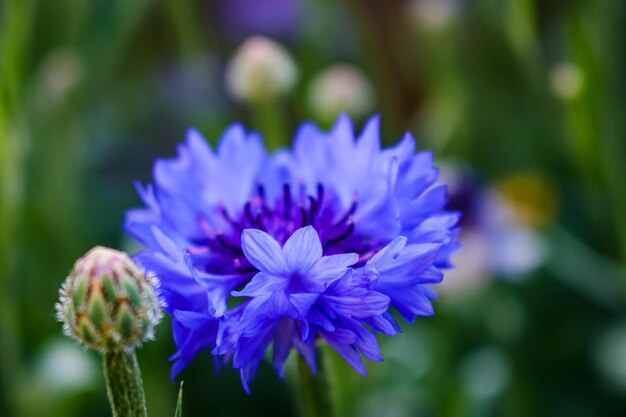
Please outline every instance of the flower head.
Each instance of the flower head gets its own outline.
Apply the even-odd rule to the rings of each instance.
[[[128,211],[125,229],[147,248],[137,256],[142,264],[159,273],[163,292],[174,322],[174,336],[178,349],[174,357],[173,376],[186,366],[197,352],[205,348],[240,370],[245,389],[268,347],[272,344],[274,368],[281,374],[286,357],[295,348],[315,371],[315,339],[324,339],[358,371],[367,373],[360,356],[377,361],[383,360],[374,332],[394,334],[400,329],[392,311],[410,322],[420,315],[432,315],[433,290],[427,285],[441,281],[451,253],[456,247],[458,213],[446,211],[446,186],[434,186],[438,176],[431,152],[415,152],[415,141],[408,133],[396,147],[380,149],[378,118],[372,118],[356,139],[349,119],[341,116],[329,133],[305,123],[297,132],[293,149],[267,153],[259,137],[237,125],[227,129],[214,152],[196,131],[190,131],[176,158],[157,161],[154,168],[155,186],[137,187],[147,207]]]
[[[288,51],[278,43],[268,38],[260,36],[253,36],[243,42],[230,61],[226,71],[226,81],[229,93],[238,100],[250,103],[256,103],[265,102],[273,98],[284,94],[290,91],[296,83],[298,75],[297,68]]]
[[[161,317],[161,303],[156,294],[156,281],[139,268],[125,253],[103,247],[94,247],[76,262],[73,269],[61,289],[61,298],[57,306],[59,320],[63,322],[65,334],[77,340],[86,346],[103,352],[134,348],[138,344],[153,337],[154,329]]]

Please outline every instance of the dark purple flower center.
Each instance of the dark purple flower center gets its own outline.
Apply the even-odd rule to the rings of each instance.
[[[244,229],[252,228],[261,230],[266,232],[282,245],[297,229],[310,225],[316,229],[322,243],[325,255],[340,253],[358,253],[361,257],[360,262],[364,262],[376,253],[380,248],[380,243],[356,235],[353,216],[357,209],[357,201],[356,197],[347,209],[341,209],[337,197],[326,190],[322,184],[318,184],[315,196],[308,195],[303,188],[294,191],[292,186],[288,184],[283,185],[282,195],[270,200],[267,196],[264,185],[259,184],[255,193],[237,214],[229,213],[223,205],[218,211],[221,219],[219,228],[211,224],[204,218],[199,219],[204,236],[194,241],[194,246],[188,250],[193,254],[212,253],[207,257],[196,257],[204,261],[194,262],[194,266],[206,272],[220,274],[239,273],[244,274],[258,271],[246,260],[241,247],[241,235]]]

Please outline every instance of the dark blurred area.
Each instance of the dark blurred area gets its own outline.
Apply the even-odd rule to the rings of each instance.
[[[626,65],[626,3],[618,0],[365,0],[63,1],[1,0],[0,9],[0,416],[110,416],[98,354],[86,351],[62,336],[53,311],[59,288],[74,260],[98,243],[132,252],[141,249],[120,230],[125,209],[141,204],[132,183],[150,181],[153,159],[173,155],[187,128],[194,125],[214,143],[224,128],[237,120],[264,134],[271,146],[286,145],[301,120],[313,120],[327,129],[340,111],[352,115],[357,130],[371,114],[380,113],[385,143],[391,145],[407,130],[416,136],[421,147],[434,149],[454,207],[464,212],[461,250],[452,258],[457,267],[448,274],[435,304],[436,315],[405,326],[401,337],[381,339],[385,363],[367,363],[370,375],[364,378],[336,359],[336,396],[343,417],[626,416]],[[237,373],[228,367],[215,374],[210,353],[204,351],[185,372],[184,416],[297,416],[291,379],[281,380],[263,363],[249,395],[242,390]],[[178,387],[170,381],[168,357],[175,351],[167,319],[159,326],[157,340],[139,350],[150,416],[173,416]],[[266,71],[270,78],[254,78],[260,72]]]

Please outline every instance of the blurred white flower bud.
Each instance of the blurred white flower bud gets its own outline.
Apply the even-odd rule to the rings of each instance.
[[[286,49],[274,41],[265,37],[255,36],[246,40],[235,53],[228,65],[226,71],[226,82],[229,93],[236,99],[246,102],[262,102],[290,91],[296,83],[298,75],[296,65]]]
[[[64,47],[53,51],[46,56],[41,67],[41,86],[40,93],[46,104],[55,104],[63,100],[65,97],[80,80],[82,76],[83,70],[82,64],[80,58],[75,50]]]
[[[411,0],[409,4],[409,16],[411,20],[415,24],[428,29],[435,30],[439,30],[444,28],[450,24],[457,16],[460,10],[460,5],[458,0]]]
[[[82,349],[75,344],[64,340],[57,340],[45,346],[41,351],[35,367],[35,382],[48,392],[55,394],[68,393],[72,393],[76,391],[93,389],[99,383],[99,367],[93,356],[85,355]]]
[[[329,68],[320,74],[313,80],[308,93],[309,104],[316,117],[325,122],[332,122],[338,113],[344,112],[355,118],[366,116],[372,111],[376,100],[376,96],[373,86],[363,73],[356,67],[345,64],[338,64]]]
[[[553,90],[561,99],[568,100],[576,99],[582,90],[584,79],[584,74],[578,66],[570,62],[565,62],[559,64],[550,70],[550,82]]]

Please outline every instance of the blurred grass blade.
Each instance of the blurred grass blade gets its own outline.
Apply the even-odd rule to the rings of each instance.
[[[555,226],[547,235],[551,243],[551,257],[548,263],[548,268],[562,283],[575,290],[585,297],[611,310],[618,311],[622,309],[625,294],[622,282],[624,282],[623,271],[619,266],[591,248],[564,229]]]
[[[183,387],[184,381],[181,381],[180,386],[176,409],[175,413],[175,417],[182,417],[182,405]]]

